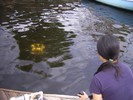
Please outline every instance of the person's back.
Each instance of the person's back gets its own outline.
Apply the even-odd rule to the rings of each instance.
[[[130,69],[126,64],[122,63],[119,63],[116,65],[120,67],[120,72],[121,72],[120,76],[116,76],[115,74],[115,70],[113,68],[107,69],[96,74],[93,79],[91,85],[92,85],[94,86],[90,86],[90,92],[91,92],[99,94],[103,93],[102,94],[103,100],[133,100],[133,75]]]
[[[119,58],[120,48],[119,42],[117,38],[118,37],[116,37],[112,35],[105,35],[100,38],[97,43],[97,51],[100,59],[103,63],[99,66],[94,76],[90,85],[90,94],[91,92],[93,96],[93,100],[129,100],[133,100],[133,75],[131,69],[125,64],[119,62]],[[80,96],[80,100],[86,100],[87,96],[86,93],[83,93],[83,95],[78,95]]]

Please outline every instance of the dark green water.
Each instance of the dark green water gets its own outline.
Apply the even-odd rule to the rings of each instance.
[[[99,38],[101,36],[105,34],[114,34],[120,39],[121,43],[121,60],[126,62],[133,66],[132,60],[133,60],[131,55],[133,55],[132,51],[133,33],[133,28],[131,24],[122,22],[113,16],[103,16],[105,15],[98,10],[100,9],[99,4],[93,2],[74,0],[32,0],[27,1],[23,0],[20,3],[19,0],[14,1],[16,2],[5,2],[1,4],[0,13],[0,24],[3,29],[7,31],[7,32],[0,31],[1,36],[0,51],[0,62],[1,60],[0,69],[0,87],[20,90],[31,91],[37,91],[41,90],[47,93],[52,93],[69,94],[76,95],[80,91],[85,90],[83,91],[89,92],[88,89],[93,74],[101,63],[97,55],[96,50],[96,42]],[[125,11],[110,10],[108,7],[106,13],[110,13],[108,11],[114,12],[124,13]],[[8,34],[6,38],[1,34]],[[106,8],[106,7],[103,6],[101,7]],[[124,14],[120,16],[124,16]],[[130,18],[129,15],[129,22]]]

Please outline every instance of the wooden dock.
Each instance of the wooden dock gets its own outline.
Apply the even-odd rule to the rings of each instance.
[[[29,94],[33,92],[30,92],[21,91],[6,89],[0,88],[0,100],[8,100],[12,97],[20,96],[24,94]],[[43,94],[44,100],[78,100],[80,99],[76,96],[65,95],[51,94]]]

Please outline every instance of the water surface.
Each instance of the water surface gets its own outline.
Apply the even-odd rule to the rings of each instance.
[[[79,91],[83,90],[89,93],[88,88],[92,77],[94,73],[98,67],[101,63],[97,55],[96,46],[96,42],[102,35],[107,34],[113,34],[117,36],[121,42],[121,60],[126,62],[133,66],[132,60],[133,60],[131,55],[133,55],[132,51],[133,47],[132,48],[133,29],[131,19],[132,14],[128,12],[105,6],[94,2],[74,0],[48,0],[36,2],[28,0],[30,1],[17,2],[10,4],[6,3],[4,7],[2,5],[0,12],[1,12],[0,21],[1,29],[0,33],[1,33],[0,54],[1,58],[0,59],[1,63],[0,68],[0,87],[20,90],[31,91],[37,91],[41,90],[45,93],[55,93],[76,95]],[[128,19],[122,22],[121,19],[125,18],[125,14],[129,13],[130,16],[126,16]],[[121,13],[121,18],[116,17],[116,13]],[[110,10],[112,14],[110,16]]]

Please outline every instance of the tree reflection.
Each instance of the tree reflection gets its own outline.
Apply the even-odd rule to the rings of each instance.
[[[2,19],[2,23],[1,25],[6,27],[8,29],[12,30],[14,37],[17,41],[18,45],[19,45],[20,53],[19,59],[24,60],[31,60],[35,62],[45,61],[46,62],[52,67],[57,67],[62,66],[64,65],[63,61],[67,59],[71,59],[72,57],[71,53],[70,52],[70,47],[73,43],[73,39],[76,35],[72,32],[67,32],[60,28],[65,26],[63,26],[58,20],[57,18],[61,11],[67,10],[74,9],[73,5],[72,7],[73,2],[77,2],[81,0],[35,0],[30,0],[18,2],[19,0],[13,6],[15,10],[15,11],[10,13],[13,13],[9,15]],[[65,7],[61,9],[60,9],[59,5],[63,5],[60,7]],[[69,5],[65,3],[70,3],[70,5]]]
[[[74,42],[70,39],[75,37],[75,35],[71,32],[66,32],[56,27],[45,29],[44,29],[41,27],[37,27],[36,30],[33,31],[33,29],[22,34],[18,33],[16,33],[15,38],[18,42],[20,50],[20,55],[19,59],[26,60],[32,60],[36,62],[42,61],[46,61],[50,58],[58,58],[56,57],[61,56],[63,57],[53,61],[48,61],[49,64],[53,67],[52,65],[54,64],[54,66],[61,66],[64,64],[61,64],[63,60],[68,59],[72,57],[69,52],[69,45],[70,47],[73,43]],[[69,37],[67,36],[68,34],[70,35]],[[45,52],[44,54],[44,50],[45,48]],[[22,37],[25,36],[27,37]]]

